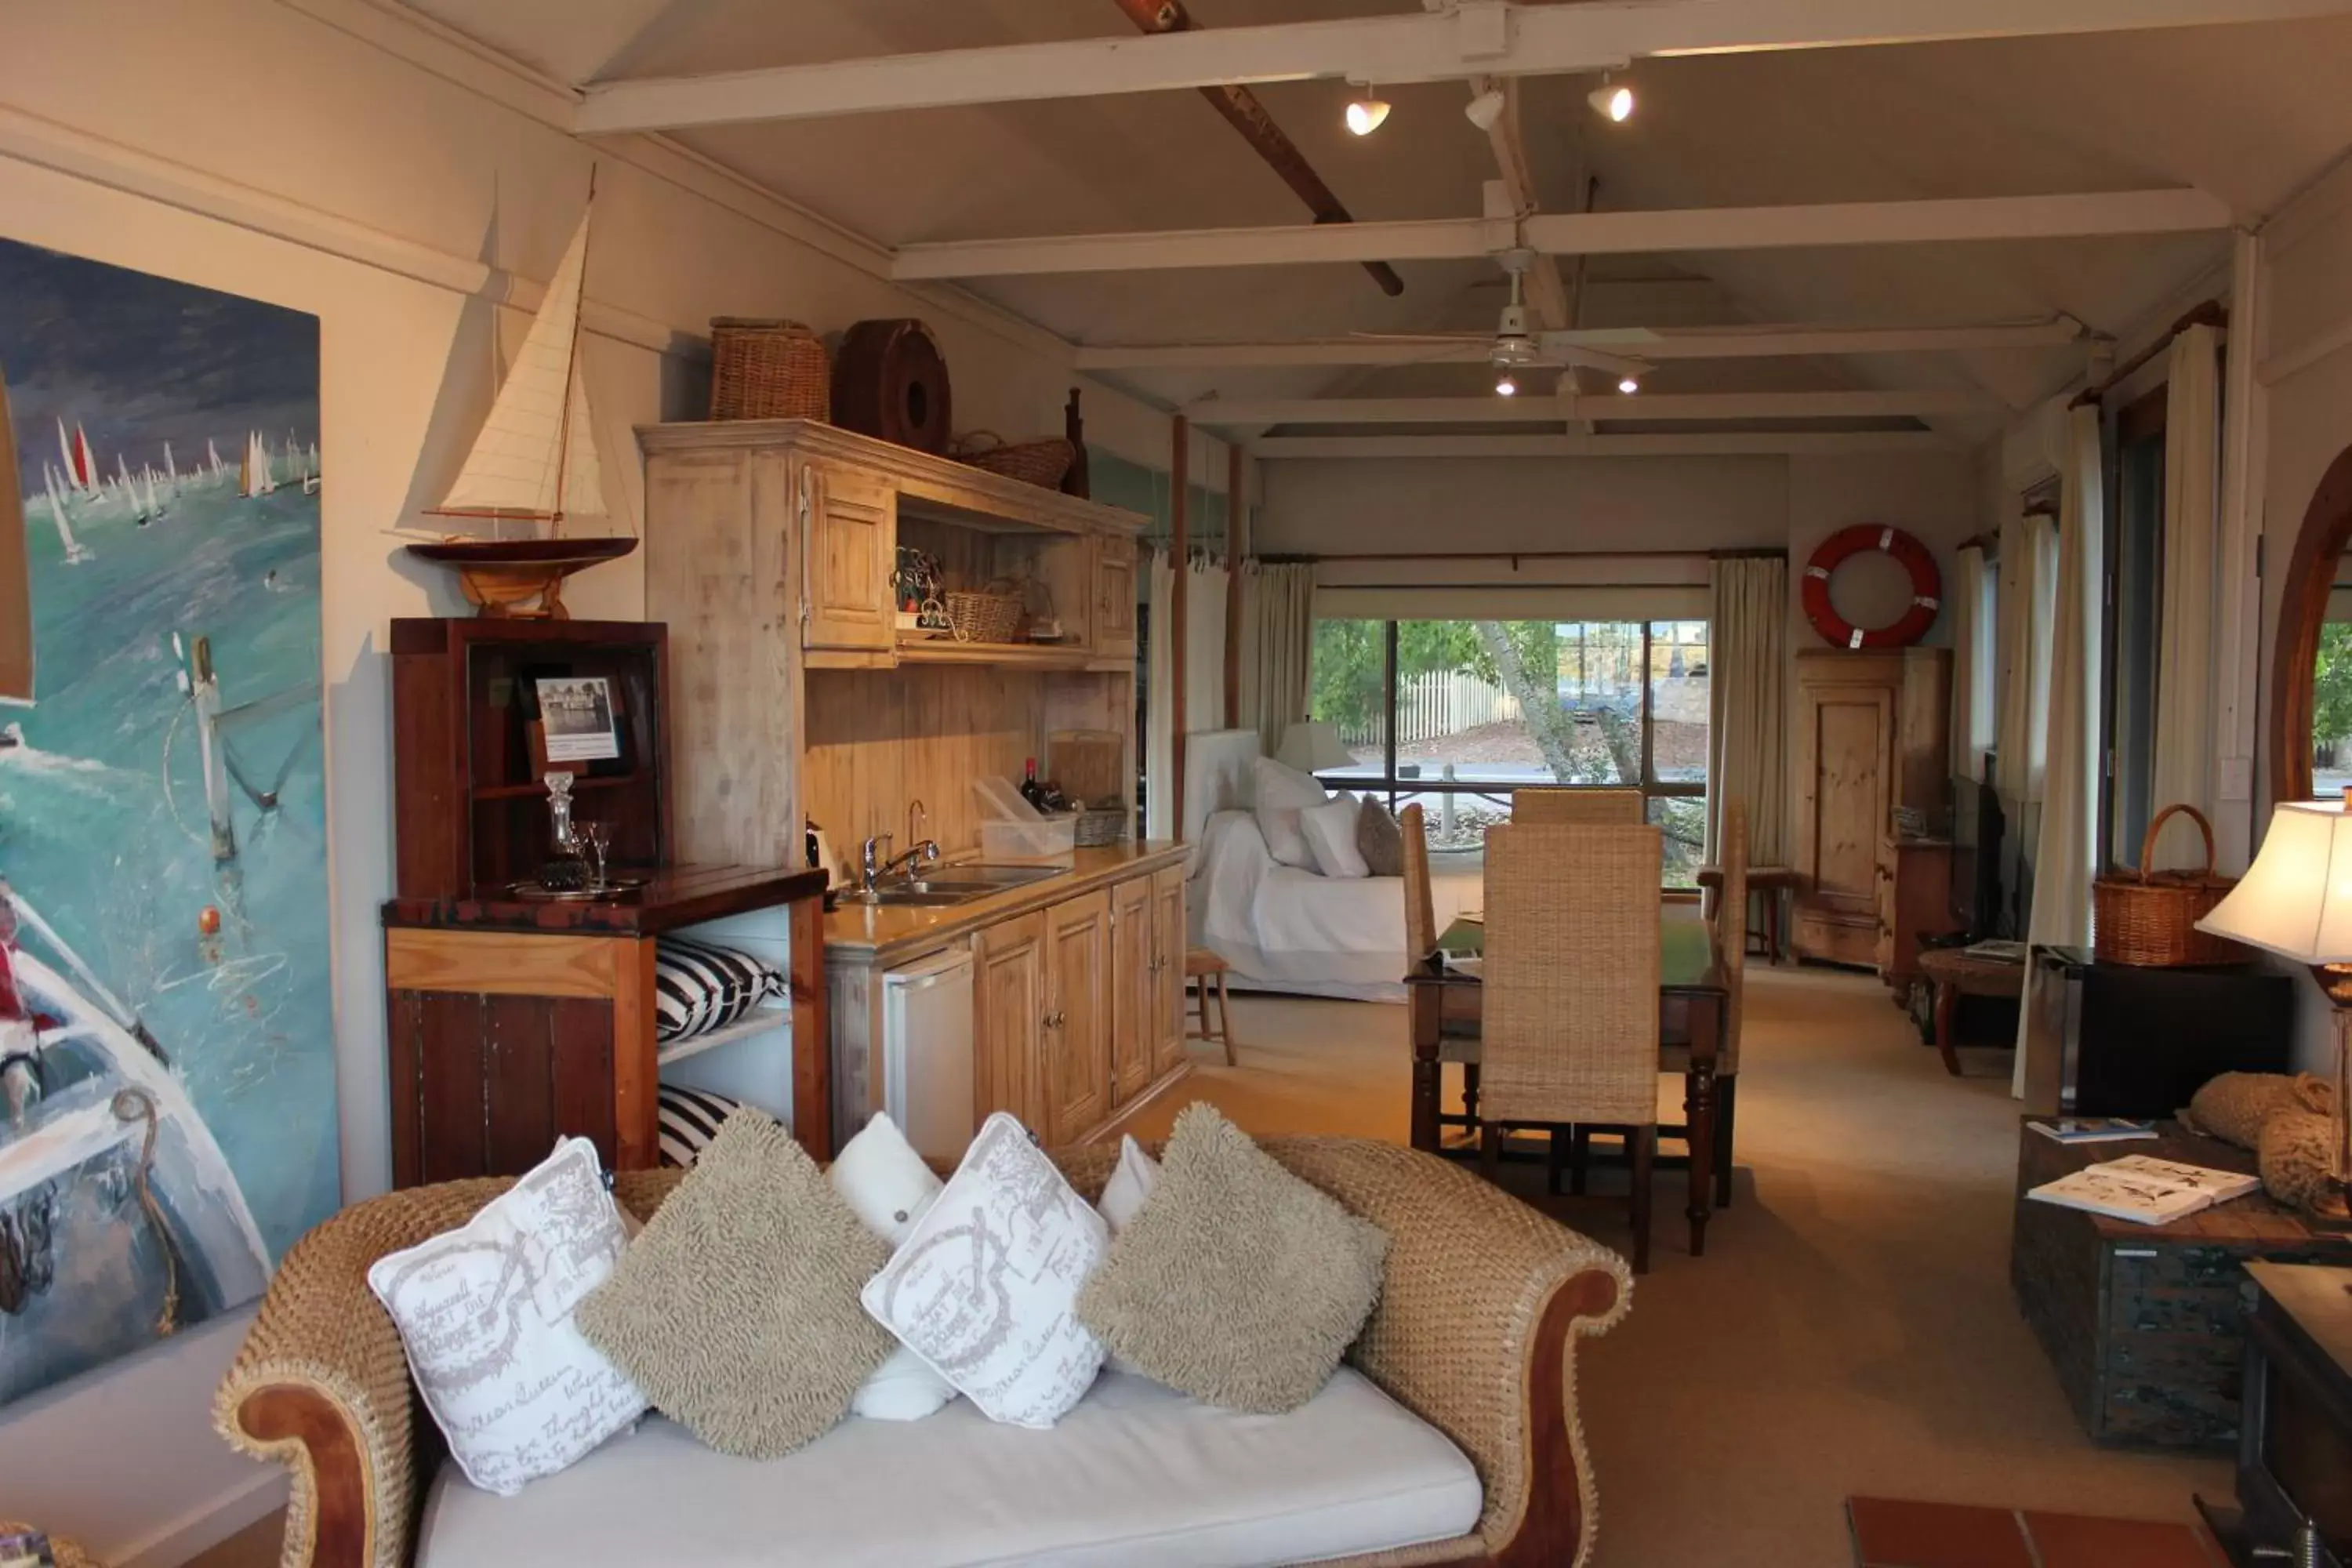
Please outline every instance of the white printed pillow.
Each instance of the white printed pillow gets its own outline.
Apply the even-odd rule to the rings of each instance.
[[[1355,796],[1342,792],[1325,805],[1307,807],[1300,814],[1302,830],[1309,845],[1317,868],[1326,878],[1349,879],[1365,878],[1370,871],[1357,844],[1362,805]]]
[[[994,1420],[1034,1428],[1049,1428],[1082,1397],[1099,1372],[1105,1348],[1075,1317],[1078,1291],[1108,1247],[1108,1227],[1010,1114],[990,1115],[953,1176],[887,1265],[868,1281],[860,1296],[868,1312]]]
[[[903,1244],[942,1190],[943,1183],[907,1142],[886,1113],[876,1112],[866,1127],[845,1144],[827,1170],[828,1182],[867,1227],[895,1248]],[[913,1352],[901,1343],[859,1387],[850,1406],[856,1415],[873,1419],[915,1421],[931,1415],[956,1397],[956,1389]]]
[[[378,1260],[368,1271],[368,1284],[394,1321],[416,1385],[467,1479],[482,1490],[510,1497],[533,1479],[562,1470],[641,1415],[647,1403],[635,1385],[584,1338],[573,1321],[574,1308],[610,1275],[625,1245],[622,1222],[604,1184],[593,1143],[574,1136],[462,1226]]]
[[[1315,863],[1299,819],[1301,809],[1325,804],[1329,796],[1313,775],[1262,756],[1253,763],[1255,800],[1255,814],[1272,857],[1279,863],[1311,869]]]
[[[707,1033],[734,1023],[764,999],[787,993],[788,984],[777,970],[756,958],[733,949],[676,935],[658,938],[656,960],[656,992],[657,1040],[667,1042]]]

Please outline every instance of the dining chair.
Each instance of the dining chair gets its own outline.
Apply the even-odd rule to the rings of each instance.
[[[1645,822],[1645,799],[1641,790],[1633,789],[1547,786],[1514,790],[1511,796],[1512,822],[1529,825],[1605,824],[1637,826]]]
[[[1647,1270],[1657,1124],[1660,956],[1658,892],[1661,834],[1649,826],[1527,825],[1515,820],[1487,832],[1485,887],[1482,1154],[1490,1181],[1498,1175],[1505,1137],[1515,1128],[1543,1129],[1558,1145],[1576,1129],[1606,1128],[1622,1131],[1631,1159],[1634,1271]]]
[[[1708,921],[1728,986],[1717,1056],[1714,1171],[1716,1208],[1728,1208],[1731,1204],[1734,1134],[1740,1039],[1744,1010],[1744,978],[1748,912],[1747,809],[1743,801],[1726,804],[1718,853],[1723,879]],[[1679,1075],[1688,1070],[1687,1041],[1669,1041],[1661,1052],[1661,1070]]]
[[[1463,1110],[1458,1113],[1439,1113],[1439,1126],[1476,1127],[1480,1083],[1480,998],[1476,992],[1449,986],[1441,991],[1439,1059],[1460,1067],[1463,1085]],[[1407,959],[1408,970],[1419,967],[1435,948],[1438,937],[1429,864],[1423,808],[1417,803],[1405,806],[1398,816],[1402,837]]]

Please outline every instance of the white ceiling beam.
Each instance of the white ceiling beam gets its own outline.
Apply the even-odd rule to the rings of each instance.
[[[902,246],[893,262],[893,277],[901,281],[1198,268],[1479,258],[1524,243],[1550,254],[1626,254],[2136,236],[2226,229],[2233,223],[2228,205],[2200,190],[2184,188],[2042,195],[1529,216],[1519,225],[1495,219],[1443,219],[944,242]]]
[[[1388,85],[1475,77],[1575,73],[1618,68],[1642,58],[1877,46],[2305,18],[2352,12],[2352,0],[1667,0],[1577,5],[1517,5],[1496,0],[1464,0],[1450,8],[1420,14],[1030,43],[812,63],[688,77],[603,82],[587,87],[574,126],[581,134],[632,132],[729,123],[1313,79],[1352,79]]]
[[[1252,456],[1266,460],[1406,458],[1547,458],[1582,457],[1674,458],[1708,456],[1956,452],[1961,448],[1935,432],[1853,432],[1850,433],[1581,434],[1506,436],[1394,436],[1262,438],[1246,447]]]
[[[1584,420],[1700,421],[1765,419],[1926,417],[2008,414],[2003,406],[1981,394],[1966,390],[1893,391],[1864,390],[1759,393],[1487,396],[1395,398],[1205,399],[1188,405],[1182,412],[1192,424],[1220,427],[1285,425],[1550,423]]]
[[[1597,329],[1567,334],[1567,342],[1655,361],[2040,349],[2082,342],[2086,335],[2080,324],[2063,317],[2048,321],[1919,327],[1795,325],[1686,329]],[[1080,370],[1126,370],[1486,363],[1490,350],[1484,341],[1450,344],[1366,339],[1181,344],[1078,345],[1074,365]]]

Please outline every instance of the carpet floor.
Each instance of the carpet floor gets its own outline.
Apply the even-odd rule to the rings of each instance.
[[[1734,1206],[1712,1221],[1704,1260],[1688,1257],[1682,1172],[1660,1173],[1652,1271],[1636,1283],[1630,1318],[1581,1352],[1582,1412],[1594,1450],[1601,1500],[1600,1568],[1826,1568],[1853,1561],[1843,1501],[1854,1493],[2187,1522],[2192,1490],[2226,1499],[2231,1489],[2227,1459],[2104,1451],[2083,1436],[2007,1285],[2018,1130],[2005,1050],[1963,1048],[1964,1078],[1952,1079],[1871,977],[1750,964]],[[1410,1072],[1405,1010],[1396,1006],[1237,995],[1238,1068],[1195,1041],[1193,1075],[1135,1119],[1139,1136],[1162,1136],[1183,1103],[1206,1099],[1254,1133],[1340,1132],[1404,1141]],[[1628,1239],[1622,1202],[1559,1200],[1559,1217],[1613,1247]],[[1679,1120],[1677,1084],[1661,1111]]]

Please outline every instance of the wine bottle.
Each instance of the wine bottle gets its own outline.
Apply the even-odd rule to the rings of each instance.
[[[1024,799],[1034,808],[1042,811],[1045,809],[1044,803],[1044,791],[1037,779],[1035,757],[1025,758],[1024,781],[1019,787],[1019,792]]]

